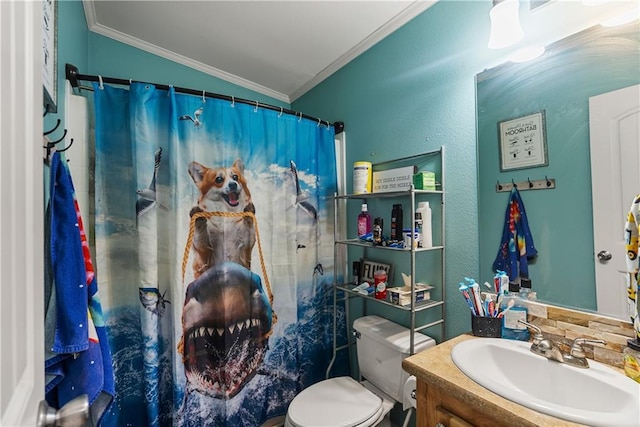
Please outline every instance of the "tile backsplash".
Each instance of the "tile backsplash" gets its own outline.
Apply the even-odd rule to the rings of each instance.
[[[529,302],[528,321],[541,328],[545,336],[562,346],[567,346],[564,350],[568,351],[574,339],[579,337],[606,340],[606,345],[584,345],[585,352],[588,358],[619,368],[623,368],[622,352],[627,345],[628,340],[634,338],[634,332],[631,322],[626,322],[593,313],[554,306],[538,302]]]

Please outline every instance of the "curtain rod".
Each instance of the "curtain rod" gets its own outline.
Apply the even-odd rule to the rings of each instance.
[[[173,86],[176,92],[225,100],[231,102],[236,102],[253,106],[263,108],[298,117],[308,119],[327,126],[333,125],[335,130],[335,135],[344,131],[344,123],[339,121],[332,124],[328,121],[307,115],[303,113],[268,104],[260,103],[259,101],[251,100],[198,90]],[[64,65],[66,78],[74,88],[81,88],[79,84],[79,80],[95,82],[101,81],[107,83],[129,86],[133,82],[139,82],[130,80],[92,75],[87,75],[79,74],[77,67],[68,63]],[[169,90],[170,86],[166,85],[147,82],[140,82],[151,84],[162,90]]]

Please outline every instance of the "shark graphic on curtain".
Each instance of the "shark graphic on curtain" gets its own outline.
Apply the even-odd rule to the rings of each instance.
[[[159,90],[152,84],[134,83],[128,89],[94,84],[95,134],[95,231],[97,270],[102,284],[104,317],[109,331],[116,383],[115,402],[102,425],[110,426],[258,426],[272,418],[284,415],[293,397],[304,388],[324,378],[332,353],[333,224],[336,169],[333,127],[250,105]],[[333,372],[348,373],[348,361],[342,356]],[[339,340],[346,341],[346,331],[341,328]]]

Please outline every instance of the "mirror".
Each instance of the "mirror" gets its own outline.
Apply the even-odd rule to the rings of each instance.
[[[589,97],[601,94],[640,83],[640,27],[637,21],[622,26],[609,28],[598,25],[550,45],[543,56],[525,63],[506,63],[476,75],[479,238],[480,281],[490,281],[495,273],[492,266],[501,242],[509,192],[497,192],[497,183],[555,180],[555,189],[520,191],[538,256],[529,261],[529,277],[540,301],[556,305],[590,311],[597,310],[595,278],[596,257],[594,253],[589,124]],[[501,147],[508,147],[509,141],[499,142],[499,123],[532,116],[539,117],[538,112],[543,112],[543,130],[535,137],[545,140],[548,164],[532,162],[524,168],[515,168],[513,162],[507,162],[508,169],[503,171],[505,163],[500,157]],[[612,283],[613,292],[625,292],[624,284]],[[620,218],[620,229],[615,231],[623,235],[623,226]],[[631,206],[632,197],[628,197],[627,206]],[[640,191],[637,183],[632,186]]]

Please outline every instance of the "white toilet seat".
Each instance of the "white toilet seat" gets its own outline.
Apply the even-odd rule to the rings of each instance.
[[[373,425],[385,415],[385,406],[382,399],[370,391],[351,377],[345,376],[322,381],[311,386],[299,393],[290,404],[284,426],[301,427],[368,427]]]

